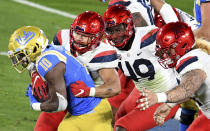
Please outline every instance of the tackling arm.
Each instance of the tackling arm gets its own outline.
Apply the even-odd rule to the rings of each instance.
[[[103,69],[99,70],[99,74],[104,83],[104,84],[101,85],[97,87],[94,88],[96,89],[95,96],[98,97],[103,97],[105,98],[114,96],[120,94],[121,90],[120,82],[118,74],[116,70],[112,68],[106,68],[108,69]]]
[[[166,23],[175,22],[179,21],[177,16],[172,7],[168,4],[161,0],[151,0],[151,3],[157,13],[158,12],[160,14],[165,22]]]
[[[97,97],[104,97],[102,98],[110,97],[114,96],[120,93],[121,88],[118,74],[115,69],[111,68],[106,68],[108,69],[103,69],[99,70],[99,74],[104,83],[104,84],[101,85],[94,88],[87,87],[85,83],[82,81],[75,81],[77,82],[70,85],[72,93],[77,97],[90,97],[88,96]]]
[[[192,97],[195,92],[196,91],[198,90],[206,78],[207,77],[205,72],[199,69],[195,69],[195,70],[190,71],[184,74],[182,78],[181,83],[173,89],[169,91],[166,92],[167,96],[167,102],[172,102],[177,103],[189,98]]]

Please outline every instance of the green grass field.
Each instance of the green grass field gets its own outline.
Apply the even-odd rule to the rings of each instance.
[[[30,109],[29,101],[25,94],[26,88],[30,80],[26,71],[23,75],[18,74],[11,66],[10,61],[7,56],[0,55],[0,131],[32,131],[39,113],[40,112],[35,112]],[[51,41],[55,33],[59,30],[64,28],[68,28],[73,19],[47,12],[31,7],[17,3],[11,0],[0,0],[0,12],[1,16],[0,21],[0,29],[1,33],[0,38],[0,52],[7,52],[8,41],[11,34],[14,30],[22,26],[29,25],[37,26],[43,29],[50,41]],[[76,15],[84,11],[89,10],[96,11],[102,14],[106,10],[108,2],[103,3],[98,0],[29,0],[40,4]],[[168,0],[167,2],[172,4],[172,5],[181,9],[193,15],[193,0],[185,0],[183,4],[183,0]]]

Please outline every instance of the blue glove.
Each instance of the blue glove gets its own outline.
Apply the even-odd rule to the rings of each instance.
[[[31,109],[32,108],[33,110],[32,105],[32,104],[37,103],[39,103],[33,95],[32,91],[32,87],[30,83],[27,88],[26,95],[28,97],[29,97]]]

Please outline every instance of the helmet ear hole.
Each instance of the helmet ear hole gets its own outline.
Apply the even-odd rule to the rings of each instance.
[[[38,43],[37,42],[35,47],[34,45],[33,53],[36,53],[37,51],[40,47]]]
[[[181,47],[184,48],[187,46],[187,43],[186,43]]]
[[[37,51],[37,47],[35,46],[33,50],[33,54],[34,53]]]
[[[36,44],[39,49],[39,44],[37,42]]]

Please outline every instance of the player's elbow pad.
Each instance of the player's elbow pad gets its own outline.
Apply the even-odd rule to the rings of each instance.
[[[65,97],[64,99],[64,95],[63,97],[60,93],[56,92],[57,96],[58,96],[59,104],[58,108],[56,112],[62,111],[66,109],[67,107],[68,102],[67,101]]]

